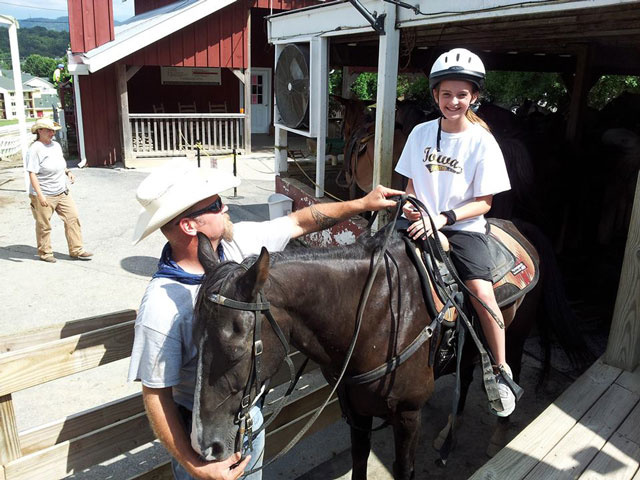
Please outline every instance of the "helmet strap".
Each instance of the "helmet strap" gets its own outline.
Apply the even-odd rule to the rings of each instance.
[[[437,139],[436,150],[437,154],[438,153],[440,152],[441,134],[442,130],[441,126],[442,116],[438,119]]]

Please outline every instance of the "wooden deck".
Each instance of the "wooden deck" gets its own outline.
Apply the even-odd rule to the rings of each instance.
[[[633,372],[610,366],[599,360],[591,367],[566,391],[502,450],[472,476],[470,480],[525,480],[595,479],[640,480],[640,366]]]

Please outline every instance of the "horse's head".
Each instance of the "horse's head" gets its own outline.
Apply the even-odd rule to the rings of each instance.
[[[241,306],[245,303],[255,303],[268,274],[269,266],[269,254],[264,248],[255,263],[249,268],[233,262],[220,263],[209,241],[204,235],[199,234],[198,256],[205,270],[205,279],[199,292],[195,312],[196,322],[194,330],[194,341],[198,347],[198,358],[191,439],[192,447],[206,460],[221,461],[240,448],[242,440],[239,431],[240,423],[238,417],[252,367],[253,357],[253,335],[256,318],[254,311],[248,311],[238,308],[230,308],[221,303],[223,298],[234,300]],[[255,395],[255,390],[251,387],[251,401]]]

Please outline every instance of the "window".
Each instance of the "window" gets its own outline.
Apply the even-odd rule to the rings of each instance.
[[[251,90],[251,104],[263,104],[263,75],[252,75]]]

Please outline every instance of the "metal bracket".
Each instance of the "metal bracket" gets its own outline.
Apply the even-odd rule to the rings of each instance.
[[[360,2],[360,0],[348,0],[361,14],[371,25],[374,30],[380,35],[385,35],[384,22],[386,14],[378,15],[374,10],[373,14],[366,9]]]

